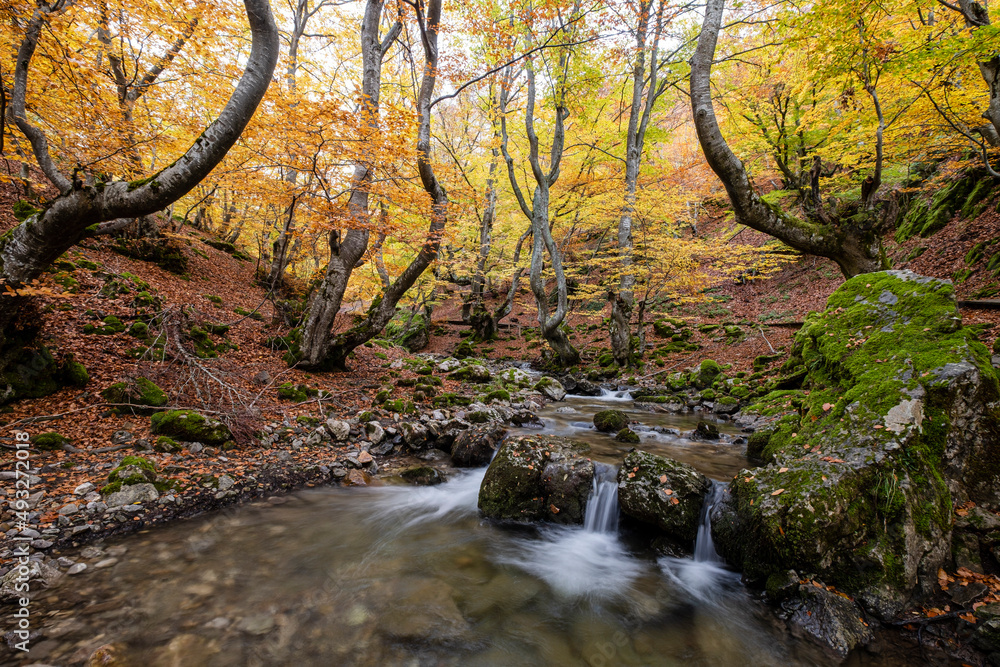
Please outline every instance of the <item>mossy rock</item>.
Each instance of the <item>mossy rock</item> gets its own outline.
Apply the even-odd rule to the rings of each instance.
[[[91,324],[85,325],[83,331],[85,334],[106,335],[111,335],[123,332],[125,331],[125,326],[118,317],[112,316],[107,316],[102,320],[103,326],[99,327]]]
[[[722,368],[715,360],[707,359],[702,361],[698,370],[693,373],[690,378],[690,384],[700,390],[705,389],[711,386],[722,374]]]
[[[492,379],[492,373],[484,366],[476,364],[472,364],[458,369],[449,374],[449,379],[465,382],[482,383],[489,383]]]
[[[639,521],[656,526],[672,540],[689,548],[696,538],[703,499],[711,487],[709,480],[691,466],[660,456],[637,450],[633,450],[626,455],[618,472],[619,502],[623,514]]]
[[[1000,387],[987,350],[968,329],[963,329],[951,283],[904,271],[863,274],[847,281],[830,297],[825,312],[810,314],[795,338],[788,367],[805,369],[800,391],[774,392],[744,410],[745,414],[769,415],[770,425],[751,438],[747,455],[773,464],[738,474],[714,512],[713,533],[719,552],[742,569],[750,581],[763,581],[773,574],[789,571],[809,572],[843,592],[858,596],[879,613],[894,614],[919,586],[929,591],[935,584],[938,568],[946,566],[951,552],[939,546],[950,544],[954,504],[968,500],[990,507],[1000,506]]]
[[[606,352],[601,354],[598,358],[598,365],[603,368],[612,367],[615,363],[614,355],[610,352]]]
[[[476,356],[476,349],[473,343],[468,339],[464,339],[458,344],[452,354],[457,359],[463,359]]]
[[[149,327],[145,322],[136,321],[128,328],[128,334],[133,337],[144,340],[149,338]]]
[[[601,432],[610,433],[616,433],[627,427],[630,420],[626,413],[619,410],[612,409],[597,412],[593,418],[593,422],[596,429]]]
[[[5,345],[0,345],[0,402],[0,406],[16,400],[45,397],[55,392],[62,386],[64,379],[63,373],[50,351],[44,346],[32,344],[36,333],[32,330],[24,332],[23,338],[17,333],[9,337]]]
[[[62,382],[67,386],[82,388],[88,384],[90,379],[89,374],[85,366],[81,363],[75,360],[75,356],[69,353],[62,364],[61,373]]]
[[[116,383],[103,390],[101,394],[105,401],[116,404],[125,404],[131,411],[136,413],[151,412],[168,404],[168,396],[162,389],[150,380],[144,377],[139,377],[131,380]]]
[[[615,441],[627,444],[638,444],[640,441],[639,435],[626,426],[618,432],[615,437]]]
[[[487,469],[479,492],[478,507],[485,516],[508,521],[547,521],[566,524],[581,524],[593,483],[594,464],[586,455],[589,449],[588,445],[563,438],[531,435],[511,437],[505,440]]]
[[[487,403],[495,401],[505,401],[509,402],[511,398],[509,391],[502,389],[497,389],[490,392],[483,397],[483,402]]]
[[[218,420],[206,417],[191,410],[174,410],[154,414],[151,419],[153,433],[159,435],[166,435],[183,441],[198,442],[212,446],[220,446],[232,440],[233,436],[228,426]]]
[[[181,451],[182,449],[181,445],[175,440],[168,436],[159,436],[154,443],[153,448],[155,451],[163,453],[173,453]]]
[[[470,406],[474,400],[470,397],[448,392],[434,398],[432,402],[434,407]]]
[[[56,432],[45,432],[31,436],[29,442],[34,448],[44,451],[51,451],[62,450],[64,446],[71,443],[70,439]]]

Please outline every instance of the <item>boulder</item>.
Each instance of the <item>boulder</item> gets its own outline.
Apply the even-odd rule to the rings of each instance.
[[[426,449],[429,445],[429,432],[426,426],[418,422],[404,422],[399,424],[399,430],[404,442],[413,450],[417,450]]]
[[[458,369],[450,373],[449,379],[468,382],[479,383],[489,383],[492,379],[492,375],[487,367],[477,364],[472,364]]]
[[[399,474],[403,479],[412,484],[420,486],[428,486],[440,484],[445,481],[445,477],[435,468],[428,466],[416,466],[402,470]]]
[[[860,275],[847,281],[831,296],[824,312],[810,314],[794,340],[791,356],[781,372],[803,375],[802,390],[773,392],[749,410],[772,420],[747,448],[767,466],[740,472],[713,511],[713,533],[718,551],[753,582],[790,569],[811,573],[862,602],[868,610],[886,619],[914,595],[932,592],[939,569],[951,560],[953,507],[970,501],[994,511],[1000,503],[1000,390],[987,348],[962,326],[951,283],[902,270]]]
[[[692,544],[697,536],[701,509],[706,495],[711,487],[710,480],[690,466],[664,457],[633,449],[626,456],[618,472],[619,502],[623,514],[645,523],[655,525],[672,539],[678,542]]]
[[[566,392],[561,383],[554,378],[545,376],[534,385],[533,389],[540,392],[549,398],[554,401],[561,401],[566,397]]]
[[[135,413],[152,412],[165,406],[168,402],[168,396],[160,387],[145,377],[138,377],[113,384],[102,391],[101,395],[107,402],[126,405],[130,411]]]
[[[616,433],[627,427],[629,423],[629,417],[623,412],[619,410],[605,410],[596,413],[593,418],[594,427],[599,431],[607,433]]]
[[[497,379],[508,385],[514,385],[520,388],[526,388],[531,385],[532,379],[531,375],[521,369],[515,368],[507,368],[497,374]]]
[[[331,418],[324,423],[324,428],[330,435],[332,439],[339,442],[347,440],[350,435],[350,425],[348,422]]]
[[[782,602],[781,607],[788,615],[788,622],[794,634],[807,636],[821,645],[829,648],[843,661],[855,647],[867,645],[875,636],[865,620],[863,612],[854,601],[811,583],[799,584],[792,597]]]
[[[600,385],[585,379],[579,379],[576,383],[573,393],[577,395],[592,397],[602,396],[603,391]]]
[[[206,417],[192,410],[174,410],[154,414],[151,419],[153,433],[172,437],[182,441],[197,442],[213,446],[219,446],[234,438],[228,426],[218,420]]]
[[[150,483],[140,483],[131,485],[123,486],[121,490],[113,493],[107,498],[106,503],[108,507],[117,507],[130,505],[138,503],[144,503],[156,501],[160,496],[154,485]]]
[[[363,428],[366,436],[371,443],[376,444],[381,443],[385,436],[385,430],[378,421],[370,421],[365,423]]]
[[[592,489],[595,465],[584,455],[590,448],[585,444],[559,437],[530,435],[511,437],[505,441],[490,464],[480,488],[478,507],[485,516],[497,519],[520,521],[549,521],[566,524],[582,524],[586,503]]]
[[[492,459],[500,443],[506,434],[506,429],[501,425],[495,424],[472,428],[461,432],[454,440],[451,451],[452,461],[457,467],[479,467],[487,465]]]
[[[711,359],[707,359],[702,361],[698,370],[693,373],[690,379],[690,384],[700,390],[706,389],[711,386],[722,373],[722,368],[718,363]]]

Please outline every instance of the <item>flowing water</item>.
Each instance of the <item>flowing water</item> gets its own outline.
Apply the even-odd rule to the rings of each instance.
[[[325,488],[184,522],[104,545],[119,561],[108,569],[90,569],[43,594],[35,619],[46,630],[26,662],[66,665],[82,664],[97,645],[117,643],[128,665],[395,665],[418,666],[803,665],[836,664],[806,641],[795,640],[717,559],[705,516],[693,559],[664,558],[620,540],[614,465],[599,464],[585,526],[508,527],[481,520],[475,503],[485,469],[455,473],[447,483],[434,487],[384,486],[359,489]],[[677,434],[644,430],[642,447],[675,455],[720,478],[740,463],[739,445],[695,443]],[[550,430],[582,434],[610,460],[622,449],[580,425],[610,400],[572,399],[565,405],[548,406],[543,415]],[[853,665],[914,665],[913,654],[857,655]],[[675,417],[638,413],[650,427],[690,430],[694,423]]]

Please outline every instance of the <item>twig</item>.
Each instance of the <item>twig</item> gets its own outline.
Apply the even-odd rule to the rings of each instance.
[[[766,337],[763,331],[762,327],[758,327],[763,339],[764,339],[773,354],[776,354],[776,351],[770,343],[769,341]]]

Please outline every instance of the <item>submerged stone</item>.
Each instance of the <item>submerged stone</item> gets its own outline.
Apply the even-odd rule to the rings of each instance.
[[[701,509],[705,496],[711,488],[711,482],[691,466],[674,460],[634,449],[626,455],[618,472],[619,502],[623,514],[648,524],[656,526],[674,540],[686,543],[693,543],[697,535]]]

